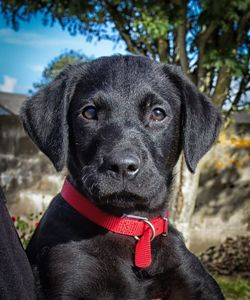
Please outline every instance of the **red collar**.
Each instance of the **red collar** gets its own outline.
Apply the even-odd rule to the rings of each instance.
[[[165,217],[160,216],[160,217],[149,220],[148,219],[135,216],[126,215],[123,217],[118,217],[105,213],[88,200],[86,197],[79,193],[69,181],[66,178],[61,193],[61,194],[65,201],[78,212],[82,215],[98,225],[108,230],[116,233],[135,237],[138,241],[136,245],[134,262],[137,267],[142,268],[149,267],[152,261],[151,254],[151,242],[157,235],[167,235],[167,223],[168,211]]]

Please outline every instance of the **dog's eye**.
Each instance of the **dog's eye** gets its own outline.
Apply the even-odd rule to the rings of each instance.
[[[93,106],[88,106],[84,108],[82,113],[83,117],[89,120],[97,120],[97,111],[95,107]]]
[[[150,119],[154,121],[162,121],[166,116],[166,114],[164,110],[160,108],[157,108],[153,109],[150,115]]]

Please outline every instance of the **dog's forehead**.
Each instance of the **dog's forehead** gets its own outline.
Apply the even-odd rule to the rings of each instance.
[[[151,92],[155,92],[159,94],[169,93],[171,94],[173,89],[170,82],[169,83],[162,69],[162,65],[151,60],[145,57],[135,56],[115,56],[111,57],[104,57],[86,64],[78,74],[78,78],[76,88],[76,92],[78,96],[83,97],[93,96],[93,94],[102,92],[109,96],[110,96],[110,101],[119,101],[123,98],[137,100],[145,94]]]
[[[93,76],[98,79],[102,81],[107,81],[110,83],[114,82],[115,84],[124,83],[125,81],[129,81],[129,84],[133,84],[133,82],[140,80],[145,75],[153,78],[152,74],[156,63],[145,57],[135,56],[113,56],[109,57],[103,57],[99,59],[93,61],[89,64],[87,69],[88,73],[88,76]]]

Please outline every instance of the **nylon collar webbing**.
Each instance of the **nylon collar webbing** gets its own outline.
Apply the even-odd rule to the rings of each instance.
[[[66,179],[65,180],[62,189],[61,194],[64,200],[79,213],[94,223],[112,232],[124,235],[133,236],[138,240],[136,245],[135,252],[134,263],[139,268],[144,268],[149,267],[152,261],[151,252],[151,242],[157,235],[167,235],[167,221],[168,213],[166,210],[166,217],[161,216],[150,220],[143,218],[129,215],[122,217],[118,217],[108,214],[97,207],[92,203],[83,195],[77,191],[73,185]]]

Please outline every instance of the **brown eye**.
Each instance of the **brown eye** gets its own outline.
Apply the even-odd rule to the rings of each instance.
[[[97,117],[97,111],[95,107],[93,106],[88,106],[84,108],[82,113],[83,117],[89,120],[95,120],[99,119]]]
[[[153,109],[150,115],[150,119],[154,121],[162,121],[166,116],[166,114],[164,110],[160,108],[157,108]]]

